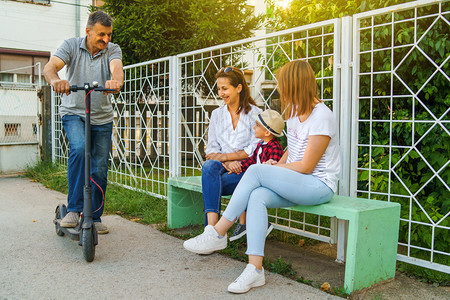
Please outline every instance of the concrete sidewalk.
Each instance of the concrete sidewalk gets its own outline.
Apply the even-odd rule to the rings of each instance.
[[[90,264],[84,260],[81,247],[69,238],[56,236],[53,222],[55,206],[60,203],[66,203],[66,195],[49,189],[26,178],[10,177],[0,177],[0,282],[0,299],[127,299],[162,299],[169,298],[190,299],[221,299],[225,298],[254,299],[341,299],[308,286],[285,278],[279,275],[266,272],[266,285],[239,296],[227,293],[227,286],[244,270],[245,264],[217,254],[206,256],[195,255],[183,249],[181,240],[165,234],[151,227],[132,222],[115,215],[106,216],[102,219],[110,229],[110,234],[99,236],[99,244],[96,248],[95,260]]]

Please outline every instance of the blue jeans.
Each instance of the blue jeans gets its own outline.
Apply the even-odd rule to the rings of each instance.
[[[206,213],[210,212],[214,212],[220,215],[221,201],[221,196],[231,195],[235,189],[245,172],[238,174],[234,173],[228,174],[228,171],[223,167],[222,162],[215,160],[207,160],[202,167],[202,188],[205,216],[205,223],[207,226]]]
[[[83,212],[83,193],[85,165],[85,125],[84,118],[74,115],[66,115],[62,117],[63,127],[69,142],[69,153],[67,177],[68,181],[68,203],[67,212]],[[111,144],[112,130],[113,122],[102,125],[91,125],[91,178],[100,186],[104,193],[106,193],[108,169],[109,155]],[[93,210],[93,218],[95,222],[100,222],[104,207],[102,206],[103,198],[102,191],[91,181]]]
[[[314,176],[300,173],[285,168],[269,165],[261,164],[257,164],[249,167],[246,171],[241,181],[236,188],[226,209],[222,216],[231,221],[240,216],[246,209],[247,213],[246,221],[247,237],[247,255],[253,255],[264,256],[264,248],[268,219],[267,208],[272,208],[289,207],[297,205],[315,205],[328,202],[333,197],[334,193],[327,185]]]

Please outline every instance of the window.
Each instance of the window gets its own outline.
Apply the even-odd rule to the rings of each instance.
[[[38,64],[40,64],[41,73],[50,56],[50,52],[30,50],[21,49],[1,48],[0,46],[0,84],[7,85],[13,85],[28,86],[37,85],[39,82],[39,69]],[[41,74],[41,83],[45,85],[45,82]]]
[[[6,123],[4,124],[5,128],[5,137],[11,137],[16,136],[16,137],[20,136],[20,130],[21,124],[17,123]]]
[[[12,82],[14,81],[14,77],[13,77],[14,75],[10,73],[0,73],[0,81],[5,82]]]
[[[50,2],[52,1],[48,0],[16,0],[14,1],[20,2],[24,2],[34,4],[49,5],[51,4]]]
[[[16,82],[22,84],[30,84],[31,82],[31,75],[25,74],[17,74],[17,78]]]

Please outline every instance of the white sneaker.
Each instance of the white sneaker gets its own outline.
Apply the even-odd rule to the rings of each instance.
[[[228,287],[228,291],[234,293],[244,293],[248,291],[252,288],[261,286],[265,284],[264,268],[261,272],[258,272],[255,266],[251,264],[247,264],[247,266],[239,277],[232,283]]]
[[[196,237],[192,238],[188,240],[183,243],[184,248],[192,252],[199,254],[210,254],[216,251],[224,249],[227,247],[227,236],[220,238],[213,225],[209,225],[205,227],[204,232]]]

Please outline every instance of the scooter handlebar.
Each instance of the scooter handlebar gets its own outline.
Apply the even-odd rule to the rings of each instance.
[[[118,92],[118,90],[114,89],[107,89],[100,86],[96,86],[92,87],[87,84],[84,86],[79,86],[73,85],[71,86],[71,90],[72,92],[76,92],[79,90],[86,90],[103,91],[114,92]]]
[[[118,92],[118,90],[114,89],[107,89],[100,86],[95,88],[94,87],[94,91],[107,91],[114,92]]]
[[[70,88],[72,92],[77,92],[79,90],[85,90],[85,87],[84,86],[80,86],[72,85]]]

